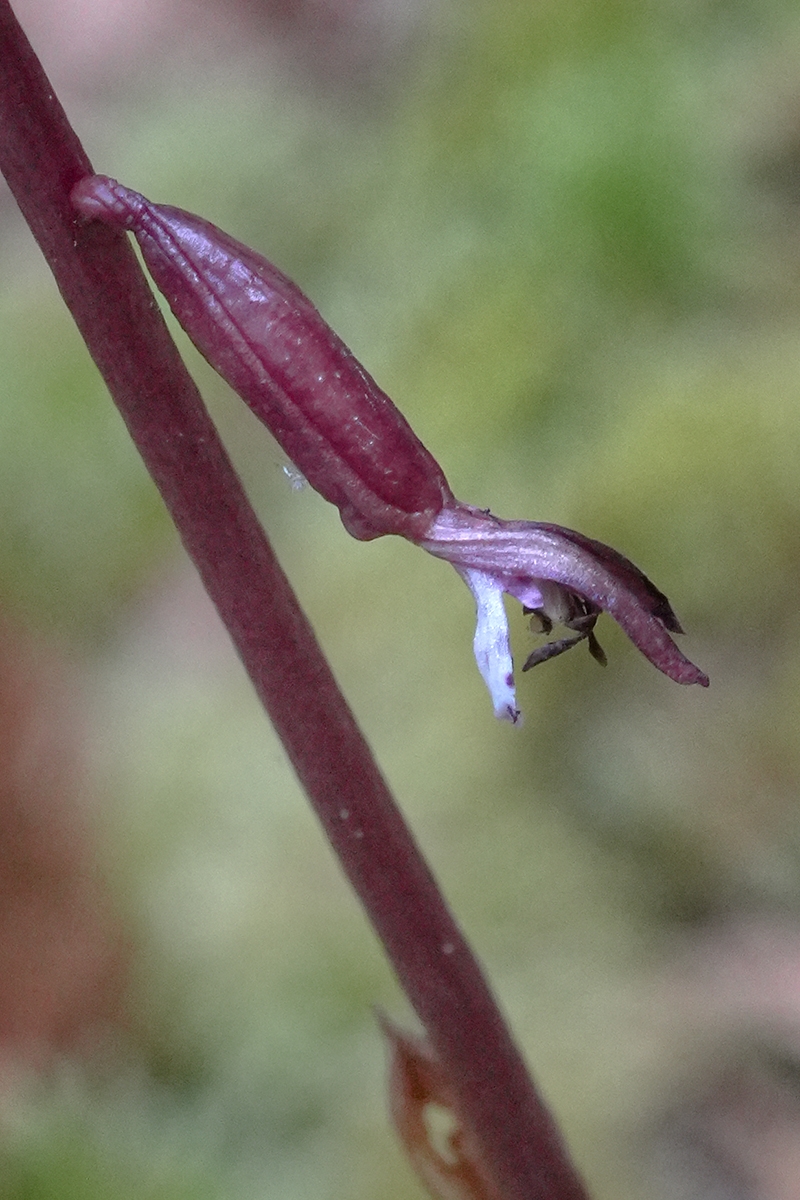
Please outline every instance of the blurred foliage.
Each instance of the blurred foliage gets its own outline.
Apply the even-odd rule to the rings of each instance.
[[[155,198],[197,211],[271,256],[312,295],[335,328],[398,402],[464,499],[509,516],[555,520],[620,547],[667,591],[688,631],[685,649],[713,678],[708,695],[658,677],[605,619],[600,632],[611,659],[605,673],[579,651],[520,680],[523,731],[496,726],[471,657],[472,602],[457,577],[402,543],[354,544],[317,496],[287,486],[281,453],[192,353],[187,351],[242,474],[392,783],[490,974],[597,1198],[649,1195],[633,1137],[676,1051],[646,988],[648,973],[698,921],[752,907],[800,908],[800,655],[796,600],[800,586],[800,219],[800,10],[789,0],[510,0],[453,0],[429,8],[371,90],[289,73],[244,45],[240,59],[214,58],[193,32],[169,62],[147,62],[87,103],[86,141],[97,166]],[[174,536],[60,302],[21,225],[7,212],[0,240],[15,269],[1,283],[0,592],[6,611],[71,645],[84,660],[91,759],[104,861],[137,938],[132,1030],[113,1070],[32,1084],[22,1125],[10,1124],[0,1159],[0,1198],[245,1196],[389,1198],[416,1195],[383,1119],[381,1048],[369,1006],[403,1004],[244,681],[196,596],[184,605]],[[518,657],[531,640],[517,614]]]

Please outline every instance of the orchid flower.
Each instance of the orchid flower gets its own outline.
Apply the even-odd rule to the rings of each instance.
[[[523,670],[557,655],[586,639],[592,656],[604,664],[606,659],[593,631],[599,613],[606,610],[653,665],[678,683],[708,685],[708,677],[683,655],[669,634],[683,632],[668,600],[633,563],[611,548],[567,528],[545,523],[501,520],[490,513],[454,501],[443,509],[419,544],[431,553],[451,562],[473,592],[478,614],[474,646],[476,661],[492,698],[496,717],[518,721],[508,623],[503,600],[505,593],[521,602],[524,610],[533,614],[541,633],[549,633],[555,623],[565,625],[575,635],[546,643],[528,657]]]
[[[398,409],[361,366],[297,286],[261,256],[201,218],[172,207],[157,205],[105,176],[84,178],[72,191],[73,204],[83,220],[96,220],[133,231],[151,274],[195,346],[265,424],[307,481],[339,509],[346,530],[361,541],[396,533],[453,565],[471,591],[478,609],[474,653],[498,718],[519,721],[504,593],[518,600],[543,634],[551,633],[554,624],[563,624],[571,634],[544,644],[527,658],[523,671],[584,641],[597,661],[606,662],[593,628],[600,613],[606,610],[653,665],[678,683],[708,685],[708,677],[683,655],[669,635],[683,631],[667,599],[631,562],[610,547],[558,525],[504,520],[456,500],[438,463],[417,438]]]

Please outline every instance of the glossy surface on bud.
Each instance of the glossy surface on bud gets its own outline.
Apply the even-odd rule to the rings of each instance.
[[[201,218],[172,207],[156,205],[105,176],[91,176],[74,187],[71,201],[84,219],[95,219],[133,231],[150,273],[195,346],[264,423],[309,483],[326,499],[336,505],[350,534],[364,541],[387,533],[420,538],[452,496],[440,467],[413,432],[405,419],[293,282],[260,255]]]

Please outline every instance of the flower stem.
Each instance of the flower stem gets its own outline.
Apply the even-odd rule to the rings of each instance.
[[[79,225],[69,206],[70,190],[91,166],[7,0],[0,0],[0,167],[51,268],[61,292],[253,682],[352,885],[368,913],[401,982],[458,1094],[458,1115],[481,1148],[483,1164],[499,1194],[509,1200],[583,1200],[586,1194],[570,1163],[551,1118],[530,1079],[480,969],[444,901],[378,769],[248,501],[197,390],[183,364],[124,235],[98,223]]]

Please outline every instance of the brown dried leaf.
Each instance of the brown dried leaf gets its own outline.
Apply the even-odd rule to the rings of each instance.
[[[499,1200],[498,1194],[481,1169],[479,1152],[457,1117],[454,1092],[446,1077],[444,1069],[427,1038],[410,1035],[398,1029],[380,1012],[379,1020],[390,1049],[389,1095],[391,1116],[400,1139],[417,1174],[432,1195],[440,1200]]]

